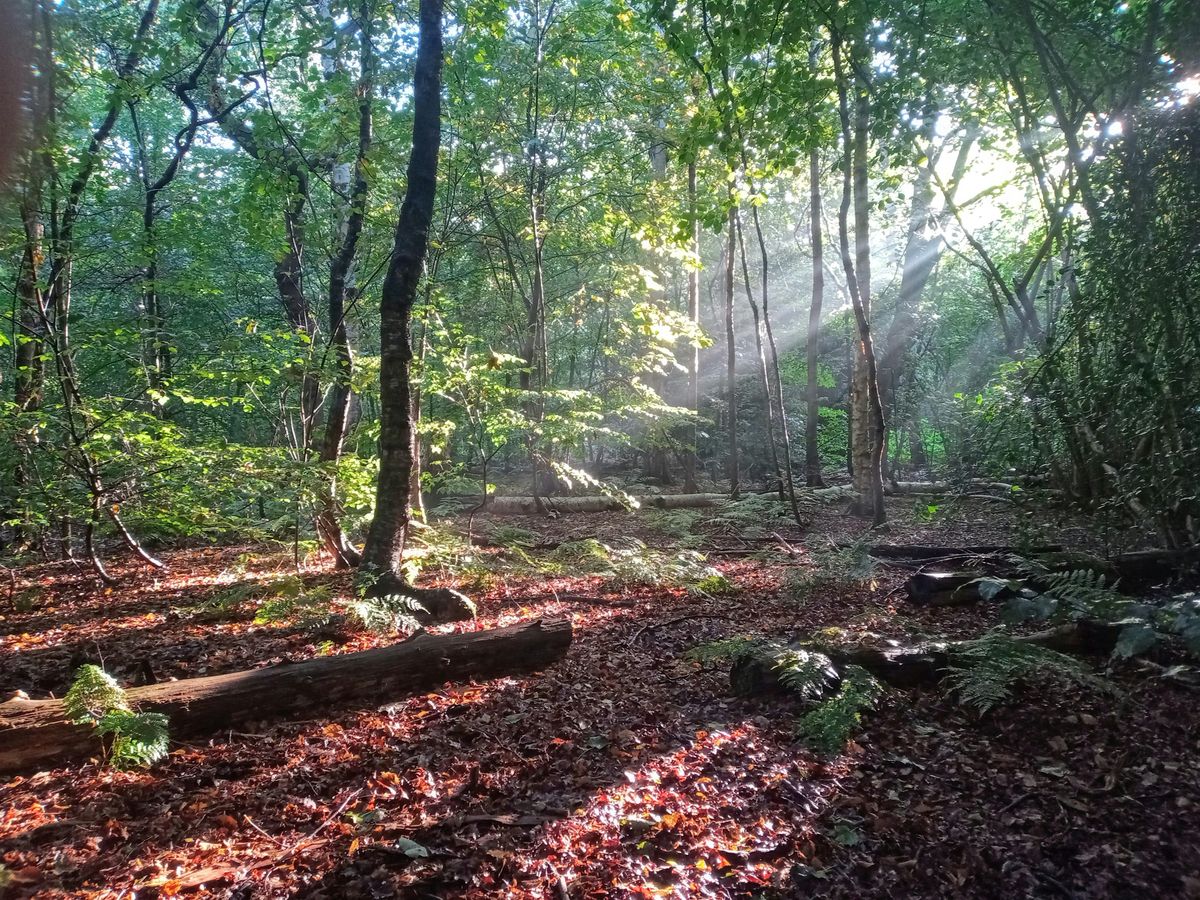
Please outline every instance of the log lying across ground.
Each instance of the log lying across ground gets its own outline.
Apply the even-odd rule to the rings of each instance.
[[[591,496],[542,497],[543,508],[548,512],[565,513],[619,511],[627,507],[616,497],[599,495]],[[721,505],[729,500],[726,494],[698,494],[654,495],[635,498],[641,507],[667,509],[712,507]],[[532,496],[499,496],[491,499],[484,511],[496,515],[538,514],[537,502]]]
[[[303,714],[306,718],[319,708],[375,706],[407,693],[446,683],[540,669],[563,658],[572,640],[572,624],[563,620],[541,620],[528,624],[482,631],[439,635],[420,633],[398,644],[382,648],[234,673],[157,684],[128,690],[127,698],[140,711],[158,711],[169,716],[171,738],[213,734],[238,724]],[[91,727],[73,724],[66,718],[61,701],[16,699],[0,703],[0,773],[12,772],[96,753],[101,746]]]
[[[960,546],[875,544],[867,547],[868,555],[880,559],[892,559],[909,560],[955,558],[1000,554],[1032,556],[1063,551],[1062,545],[1052,544],[1021,548],[1011,545],[976,545]]]
[[[952,606],[967,605],[983,599],[980,589],[979,572],[918,572],[909,578],[906,584],[907,598],[913,605],[926,606]]]
[[[821,696],[829,696],[835,691],[847,666],[858,666],[893,687],[907,688],[939,682],[946,674],[956,648],[966,642],[932,642],[908,646],[883,643],[868,643],[834,646],[797,644],[789,650],[805,654],[810,663],[822,676],[818,681],[822,685]],[[1063,653],[1105,657],[1111,653],[1123,628],[1121,624],[1083,620],[1012,639]],[[778,663],[786,649],[780,647],[777,654],[765,653],[743,657],[731,668],[730,683],[736,694],[751,695],[769,692],[787,693],[791,690],[780,683]]]

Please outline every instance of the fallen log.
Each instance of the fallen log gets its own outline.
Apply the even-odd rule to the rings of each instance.
[[[826,698],[836,692],[845,669],[850,666],[858,666],[893,687],[908,688],[939,682],[950,667],[955,649],[968,642],[931,642],[908,646],[888,642],[830,646],[799,641],[791,646],[743,657],[731,668],[730,683],[733,691],[744,696],[784,692],[790,690],[779,682],[780,664],[786,654],[804,654],[823,677],[813,680],[820,690],[802,699],[810,701]],[[1095,620],[1081,620],[1027,635],[1014,636],[1013,640],[1068,654],[1095,656],[1106,656],[1112,652],[1124,626]]]
[[[973,556],[1004,554],[1027,556],[1059,552],[1063,550],[1062,544],[1051,544],[1024,548],[1011,545],[978,545],[960,546],[876,544],[868,546],[867,551],[870,556],[882,559],[902,559],[907,560],[953,558],[962,558]]]
[[[908,579],[906,586],[908,600],[915,605],[940,607],[966,605],[985,599],[980,591],[979,572],[917,572]]]
[[[571,513],[619,511],[627,508],[619,498],[603,495],[588,496],[542,497],[542,503],[545,511],[551,513]],[[640,507],[667,509],[712,507],[721,505],[729,500],[727,495],[710,493],[704,494],[650,495],[635,498]],[[533,515],[539,512],[535,498],[528,496],[499,496],[491,499],[483,511],[495,515]]]
[[[572,625],[566,620],[539,620],[529,624],[482,631],[437,635],[420,632],[408,640],[388,647],[220,675],[157,684],[127,690],[127,699],[138,711],[156,711],[168,715],[172,738],[213,734],[237,724],[311,713],[315,708],[377,706],[405,693],[454,682],[543,668],[563,658],[572,640]],[[14,699],[0,704],[0,773],[7,773],[95,753],[101,745],[90,726],[74,724],[67,719],[61,701]]]
[[[948,494],[966,491],[970,489],[983,490],[996,490],[1004,492],[1012,492],[1014,487],[1012,484],[997,482],[973,482],[964,485],[941,481],[918,482],[908,481],[895,481],[885,486],[885,493],[896,495],[925,494]]]

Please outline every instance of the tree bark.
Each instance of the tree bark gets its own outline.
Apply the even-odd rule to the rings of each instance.
[[[699,276],[700,254],[700,226],[697,211],[697,164],[693,159],[688,165],[688,209],[692,257],[687,273],[687,299],[689,320],[694,328],[699,328]],[[686,447],[684,453],[684,491],[692,494],[697,491],[696,472],[698,429],[694,418],[686,429]],[[699,346],[693,341],[687,348],[687,364],[688,382],[687,407],[694,417],[699,414]]]
[[[321,507],[316,517],[316,529],[338,569],[350,569],[360,562],[360,554],[344,533],[341,523],[341,511],[337,496],[337,466],[346,436],[354,361],[346,319],[347,305],[353,296],[354,264],[364,223],[368,195],[367,160],[372,141],[373,62],[369,3],[360,7],[358,27],[360,39],[358,96],[359,100],[358,138],[351,187],[349,166],[335,166],[334,188],[349,193],[344,198],[339,230],[340,244],[330,264],[328,303],[331,348],[335,357],[335,374],[330,392],[323,439],[319,459],[325,470]]]
[[[819,446],[819,402],[818,369],[820,329],[824,289],[823,241],[821,228],[822,206],[820,184],[819,150],[812,148],[809,155],[810,201],[810,231],[812,278],[812,291],[807,331],[806,432],[805,454],[806,458],[806,482],[809,487],[823,487]]]
[[[366,591],[380,595],[399,591],[421,600],[435,619],[460,617],[474,612],[469,600],[450,590],[420,591],[408,586],[400,568],[411,515],[410,494],[414,455],[411,378],[411,314],[424,264],[437,187],[438,156],[441,142],[442,0],[421,0],[417,60],[414,75],[412,150],[407,171],[407,186],[395,233],[393,251],[381,294],[380,403],[380,469],[377,483],[375,513],[366,540],[359,569]]]
[[[446,683],[539,669],[561,660],[570,646],[573,628],[568,620],[539,620],[530,624],[474,632],[434,635],[423,632],[393,646],[227,674],[156,684],[127,691],[128,702],[137,710],[166,713],[172,738],[208,735],[241,723],[312,713],[316,708],[374,706],[404,694]],[[74,724],[67,718],[61,701],[16,699],[0,704],[0,772],[6,773],[34,767],[45,768],[55,762],[96,752],[101,746],[91,726]]]
[[[731,206],[728,215],[728,234],[724,278],[724,319],[727,357],[726,362],[727,413],[728,441],[728,461],[727,465],[731,498],[738,499],[740,495],[740,466],[737,429],[738,421],[736,366],[736,337],[734,319],[734,281],[736,246],[736,208]]]
[[[868,156],[870,97],[861,75],[854,76],[856,99],[852,134],[848,97],[848,83],[851,77],[842,65],[841,40],[835,32],[832,48],[837,84],[843,148],[843,193],[839,216],[839,232],[843,261],[858,331],[851,389],[850,418],[854,486],[860,498],[856,503],[856,511],[871,516],[877,526],[885,521],[882,468],[887,434],[879,392],[876,362],[871,330],[871,278],[869,233]],[[861,39],[852,50],[851,69],[865,66]],[[855,253],[851,257],[848,222],[852,197],[855,225]]]

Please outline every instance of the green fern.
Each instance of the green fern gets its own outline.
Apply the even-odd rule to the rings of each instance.
[[[594,539],[587,539],[561,544],[551,556],[554,563],[575,574],[602,575],[611,586],[680,587],[693,592],[712,596],[731,592],[735,587],[719,570],[708,564],[703,554],[693,550],[663,551],[648,547],[637,538],[627,538],[622,546],[611,546]]]
[[[875,562],[869,554],[869,541],[865,538],[861,538],[845,546],[813,550],[811,556],[814,569],[800,571],[789,579],[788,588],[792,595],[801,596],[819,588],[831,586],[853,586],[869,581],[875,575]]]
[[[735,501],[729,501],[719,508],[711,520],[719,528],[747,537],[757,537],[765,535],[771,530],[794,523],[789,505],[772,496],[752,494]]]
[[[328,622],[332,614],[331,591],[326,585],[307,589],[300,577],[290,576],[266,586],[265,590],[275,594],[260,602],[253,622],[258,625],[293,624],[304,630],[312,630]]]
[[[115,767],[123,769],[148,766],[166,756],[168,751],[169,723],[167,716],[161,713],[149,712],[134,713],[127,710],[113,709],[96,722],[96,733],[101,736],[112,734],[113,738],[109,759]]]
[[[1110,685],[1088,671],[1081,662],[1065,654],[999,634],[991,634],[979,639],[954,645],[946,680],[963,703],[983,713],[1009,700],[1017,682],[1033,677],[1047,677],[1062,683],[1067,682],[1111,691]]]
[[[428,611],[414,598],[399,594],[392,594],[380,597],[363,597],[351,602],[349,606],[350,611],[367,630],[382,634],[388,634],[400,631],[414,631],[421,626],[416,616]]]
[[[519,547],[527,549],[538,543],[540,537],[536,532],[517,526],[503,524],[495,526],[488,531],[487,541],[494,546],[509,548]]]
[[[647,526],[662,534],[682,539],[692,537],[691,532],[694,527],[701,518],[701,514],[698,510],[690,509],[656,509],[652,508],[646,510],[641,514],[641,518]]]
[[[1085,615],[1091,618],[1109,619],[1115,616],[1129,601],[1108,584],[1104,574],[1093,569],[1081,568],[1069,571],[1049,573],[1041,577],[1043,593],[1059,599],[1067,608],[1067,615]]]
[[[802,649],[790,648],[777,648],[773,655],[773,666],[782,685],[805,701],[817,701],[826,694],[833,684],[837,684],[841,677],[829,658],[822,654]]]
[[[593,538],[582,539],[582,540],[566,542],[558,546],[551,554],[552,559],[558,562],[585,567],[587,571],[593,572],[609,565],[611,550],[607,545]]]
[[[77,724],[92,724],[112,710],[129,710],[125,692],[112,676],[95,664],[85,664],[78,669],[74,679],[63,700],[65,710],[71,721]]]
[[[736,636],[702,644],[690,649],[683,655],[686,660],[702,664],[708,664],[720,662],[734,661],[757,652],[769,643],[764,639],[745,636]]]
[[[153,712],[136,712],[131,708],[126,692],[110,675],[98,666],[89,664],[81,667],[64,698],[64,708],[69,718],[77,724],[92,724],[98,737],[113,736],[108,761],[119,769],[148,766],[165,756],[168,750],[168,719],[164,714]]]
[[[841,750],[861,725],[863,712],[875,707],[883,691],[879,682],[868,672],[857,666],[847,666],[842,675],[842,679],[838,692],[802,717],[797,725],[797,735],[810,746],[822,753],[832,754]]]
[[[814,702],[827,694],[831,687],[839,682],[840,676],[836,668],[828,657],[820,653],[799,648],[787,647],[769,639],[736,636],[694,647],[685,654],[685,659],[703,664],[728,661],[736,664],[752,660],[756,669],[771,670],[780,684],[803,701]]]

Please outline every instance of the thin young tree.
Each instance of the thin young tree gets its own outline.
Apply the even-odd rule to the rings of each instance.
[[[859,496],[856,507],[860,513],[870,515],[877,526],[887,519],[884,504],[882,467],[887,435],[878,384],[878,376],[870,323],[871,310],[868,173],[868,153],[870,94],[860,71],[866,64],[863,40],[857,40],[852,47],[850,65],[856,74],[851,75],[843,59],[842,37],[835,30],[832,45],[843,149],[842,168],[843,172],[842,199],[839,211],[839,238],[844,268],[857,326],[857,340],[851,396],[851,432],[855,490]],[[849,239],[849,216],[852,199],[855,213],[855,242],[852,256]],[[852,126],[848,96],[851,82],[855,86],[856,100]]]
[[[473,604],[459,593],[447,589],[422,591],[409,585],[400,565],[411,519],[410,490],[414,467],[415,435],[412,413],[412,312],[424,266],[437,188],[438,158],[441,142],[442,0],[421,0],[419,7],[419,37],[413,89],[413,129],[406,188],[394,236],[392,253],[382,289],[380,339],[380,467],[376,492],[375,513],[368,532],[359,569],[363,590],[376,597],[400,593],[417,599],[434,619],[461,618],[473,614]]]

